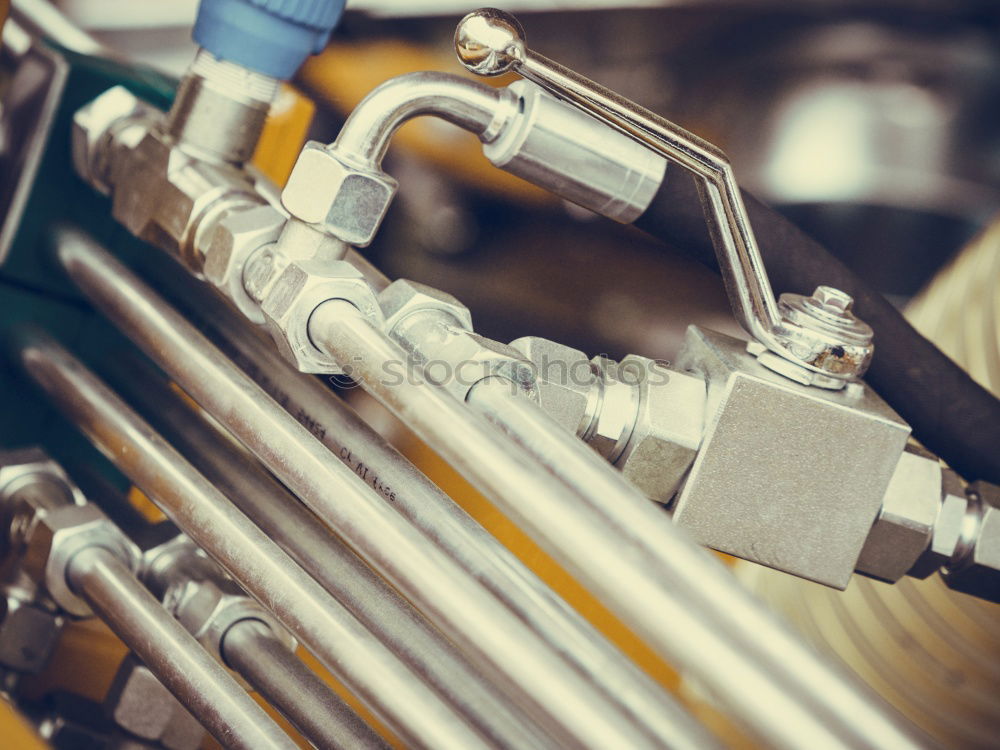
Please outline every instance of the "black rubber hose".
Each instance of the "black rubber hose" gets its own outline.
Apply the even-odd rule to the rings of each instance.
[[[853,295],[856,314],[872,326],[875,333],[875,357],[865,379],[912,427],[915,437],[965,478],[1000,483],[1000,401],[970,378],[968,374],[922,335],[880,294],[785,218],[745,191],[743,197],[774,291],[808,293],[824,283]],[[717,262],[693,178],[673,167],[647,211],[633,223],[644,231],[717,270]]]

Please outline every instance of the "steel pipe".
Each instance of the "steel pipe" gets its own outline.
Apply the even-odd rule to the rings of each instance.
[[[609,642],[518,559],[366,423],[355,411],[315,378],[297,372],[284,361],[269,342],[256,335],[245,320],[215,298],[200,293],[195,282],[185,276],[178,290],[185,308],[235,362],[345,464],[364,477],[389,505],[421,530],[563,656],[585,678],[622,706],[631,721],[643,725],[666,746],[677,749],[704,750],[717,746],[716,740],[655,682]],[[174,410],[155,399],[162,417],[169,420]],[[191,445],[193,451],[209,457],[212,451]],[[246,513],[261,522],[257,512],[241,505]],[[173,443],[184,439],[175,433],[169,436]],[[242,492],[240,497],[252,497],[254,493]],[[312,568],[296,557],[317,578]],[[226,492],[240,505],[237,495]],[[220,477],[208,474],[218,484]]]
[[[257,750],[268,748],[294,750],[297,746],[240,686],[163,607],[116,556],[105,548],[94,546],[80,551],[72,559],[67,569],[67,579],[71,587],[115,633],[224,747]]]
[[[79,235],[63,231],[58,242],[58,258],[76,285],[138,346],[157,361],[186,392],[240,440],[258,459],[372,566],[412,602],[557,741],[580,747],[648,747],[658,745],[562,660],[538,636],[479,585],[477,581],[380,500],[360,477],[337,460],[301,425],[253,383],[174,310],[106,252]]]
[[[433,115],[481,136],[488,131],[497,118],[503,96],[501,91],[470,80],[449,74],[430,72],[416,72],[391,79],[372,90],[352,112],[341,129],[334,145],[338,153],[349,154],[366,166],[377,168],[381,163],[393,135],[408,120],[424,115]]]
[[[224,636],[222,643],[223,657],[227,664],[244,678],[249,685],[285,716],[301,735],[321,750],[340,748],[344,750],[373,750],[388,748],[387,744],[311,670],[275,636],[267,626],[256,620],[242,620],[231,627]]]
[[[737,584],[728,571],[669,522],[669,518],[630,488],[618,474],[531,404],[514,398],[505,380],[482,388],[471,403],[503,426],[528,449],[519,450],[427,377],[389,386],[380,376],[385,361],[407,361],[401,348],[347,304],[331,300],[314,311],[309,328],[313,342],[341,363],[349,363],[360,382],[523,528],[665,658],[697,678],[740,719],[775,747],[796,748],[806,736],[813,747],[847,748],[918,747],[924,739],[862,686],[818,658]]]
[[[151,420],[153,425],[198,470],[345,607],[383,643],[494,744],[505,747],[528,748],[545,747],[549,742],[523,714],[514,710],[486,679],[471,667],[450,643],[389,585],[357,557],[320,520],[261,468],[255,458],[232,444],[167,386],[160,375],[136,362],[126,364],[133,384],[119,386],[121,392]]]
[[[488,745],[447,705],[362,627],[352,615],[299,567],[105,385],[53,341],[31,340],[21,346],[20,358],[27,372],[69,419],[80,427],[97,447],[157,504],[174,522],[267,608],[377,715],[411,746],[431,748],[482,748]]]

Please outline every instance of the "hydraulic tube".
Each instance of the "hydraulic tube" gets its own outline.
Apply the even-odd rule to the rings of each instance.
[[[260,622],[248,618],[233,625],[225,634],[222,644],[223,657],[228,666],[236,671],[262,696],[285,716],[302,735],[318,748],[342,748],[346,750],[376,750],[388,748],[387,744],[351,710],[340,699],[326,684],[277,638],[269,628]]]
[[[94,444],[134,482],[148,494],[174,522],[267,608],[371,709],[404,740],[414,747],[468,749],[488,746],[465,722],[430,690],[293,561],[109,389],[53,341],[29,341],[21,346],[20,359],[27,372],[71,421],[80,426]]]
[[[307,572],[339,600],[375,636],[496,745],[521,748],[545,747],[549,742],[527,718],[509,706],[507,701],[464,660],[457,650],[402,597],[363,562],[313,514],[259,466],[254,458],[236,447],[169,388],[159,374],[130,361],[131,385],[120,385],[123,394],[152,421],[153,426],[209,480]]]
[[[526,625],[507,610],[471,576],[392,510],[386,507],[361,478],[330,455],[326,448],[217,350],[201,334],[110,255],[81,236],[63,233],[57,255],[73,281],[133,342],[155,359],[188,394],[233,433],[257,458],[372,566],[395,586],[482,669],[495,676],[498,685],[558,741],[581,747],[648,747],[658,743],[633,724],[592,685],[584,681]]]
[[[503,404],[517,404],[516,410],[497,405],[485,410],[499,421],[513,412],[524,419],[510,431],[528,450],[519,450],[427,377],[390,386],[380,375],[384,362],[405,360],[402,349],[345,302],[329,301],[314,311],[309,325],[313,342],[338,361],[349,364],[362,385],[413,429],[529,533],[540,544],[667,659],[698,679],[742,721],[775,747],[798,748],[805,735],[827,748],[920,747],[924,741],[883,703],[845,675],[823,662],[747,594],[721,565],[671,524],[669,518],[628,486],[615,471],[531,405],[512,398],[509,384],[503,383]]]
[[[78,552],[72,559],[67,570],[69,584],[134,652],[157,677],[224,747],[249,750],[272,748],[294,750],[297,746],[266,714],[240,686],[163,607],[114,554],[102,547],[91,547]]]
[[[643,671],[621,653],[507,549],[376,432],[353,409],[316,379],[293,370],[271,346],[250,329],[246,320],[197,287],[187,276],[176,280],[178,296],[187,311],[195,314],[200,328],[208,327],[221,348],[274,399],[283,405],[337,457],[353,469],[362,472],[373,487],[381,488],[384,500],[416,526],[553,647],[584,676],[627,710],[631,721],[646,725],[664,744],[674,749],[707,750],[716,744],[715,739]],[[243,510],[260,523],[263,516],[226,491]],[[191,455],[216,456],[215,452],[191,443]],[[175,410],[168,405],[157,412],[165,420],[171,420]],[[319,581],[326,582],[303,559],[287,548]],[[167,436],[176,444],[185,439],[175,432]],[[218,484],[221,476],[208,472],[210,478]],[[238,470],[229,472],[241,478],[248,474]],[[318,548],[303,538],[302,547]],[[254,493],[243,492],[241,498],[255,497]],[[192,430],[184,430],[189,439],[194,437]],[[163,400],[146,393],[162,406]],[[224,462],[232,470],[235,462]]]

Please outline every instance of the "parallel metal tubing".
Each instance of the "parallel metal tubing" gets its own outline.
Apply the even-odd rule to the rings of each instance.
[[[389,585],[357,557],[320,520],[261,468],[255,458],[235,447],[169,389],[157,373],[151,376],[140,373],[142,382],[122,387],[124,395],[146,413],[168,441],[191,461],[194,466],[318,582],[351,611],[372,634],[401,659],[497,746],[524,748],[543,747],[548,743],[531,722],[511,708],[503,697],[466,662],[453,646]]]
[[[344,302],[331,301],[314,311],[310,328],[313,341],[339,361],[350,364],[360,382],[506,512],[663,656],[694,676],[753,730],[775,747],[799,748],[805,739],[812,748],[911,748],[920,746],[914,732],[882,702],[818,658],[736,583],[728,571],[671,524],[668,517],[628,486],[620,476],[532,404],[513,399],[507,384],[474,390],[471,403],[503,426],[528,449],[517,448],[429,379],[389,385],[381,376],[385,361],[405,361],[405,352]]]
[[[351,407],[335,396],[315,378],[294,371],[269,344],[253,334],[246,321],[206,295],[187,294],[184,301],[223,343],[227,353],[264,389],[326,445],[331,452],[377,489],[388,504],[412,522],[564,656],[585,678],[621,704],[634,722],[643,725],[666,745],[677,750],[708,750],[717,745],[716,740],[655,682],[613,646],[517,558],[372,429]],[[260,524],[263,516],[242,504],[244,510]],[[304,560],[294,555],[300,564],[325,583]],[[170,419],[170,408],[160,413]],[[302,546],[317,547],[304,541]]]
[[[91,243],[64,240],[58,254],[70,277],[103,312],[175,379],[180,386],[228,429],[289,488],[468,655],[559,742],[579,747],[648,747],[658,745],[573,670],[530,629],[391,508],[387,507],[361,478],[329,454],[326,448],[217,350],[202,335],[111,256]]]
[[[480,382],[469,395],[469,405],[509,434],[585,501],[581,511],[606,535],[621,539],[643,556],[647,576],[622,596],[621,588],[605,580],[604,595],[620,600],[637,597],[642,606],[631,603],[637,629],[653,644],[662,649],[673,648],[693,672],[708,667],[716,676],[709,689],[736,709],[744,720],[775,746],[800,747],[804,737],[811,747],[919,748],[928,738],[854,678],[819,659],[810,647],[781,624],[733,580],[732,574],[685,538],[660,510],[633,490],[608,464],[595,460],[589,448],[557,428],[543,412],[524,399],[513,398],[510,384],[496,378]],[[697,621],[682,629],[690,636],[683,640],[665,627],[662,617],[672,598],[689,598],[704,622],[716,623],[729,642],[717,643],[709,627],[697,632]],[[683,611],[672,614],[672,623],[681,630]],[[698,570],[698,575],[680,576],[681,570]],[[676,591],[666,596],[665,580]]]
[[[101,547],[90,547],[73,556],[67,571],[68,582],[75,592],[87,601],[96,614],[135,652],[155,675],[224,747],[251,750],[275,749],[294,750],[297,746],[244,690],[163,607],[114,554]]]
[[[366,724],[310,669],[276,637],[266,625],[256,620],[243,620],[232,626],[225,634],[222,644],[223,656],[227,664],[241,675],[260,694],[286,717],[301,734],[320,750],[380,750],[389,746]]]
[[[43,341],[24,345],[20,356],[25,369],[57,405],[125,474],[151,497],[177,525],[218,562],[291,631],[370,708],[412,747],[464,749],[487,747],[480,737],[338,603],[140,418],[128,406],[58,345]]]

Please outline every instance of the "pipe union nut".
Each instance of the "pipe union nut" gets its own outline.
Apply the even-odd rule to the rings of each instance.
[[[225,634],[233,626],[244,619],[258,621],[269,627],[290,651],[294,651],[297,642],[266,610],[242,591],[235,583],[224,579],[219,581],[205,580],[189,580],[171,589],[165,600],[165,605],[179,621],[214,658],[225,664],[223,656]]]
[[[65,503],[82,504],[86,502],[79,490],[69,482],[62,468],[41,449],[35,447],[8,451],[0,451],[0,504],[6,504],[7,499],[24,487],[39,481],[51,480],[46,486],[53,485],[60,491],[56,493]]]
[[[936,459],[907,451],[902,454],[885,494],[880,512],[869,533],[856,565],[857,571],[888,582],[896,582],[910,571],[925,553],[935,532],[935,523],[941,509],[942,468]]]
[[[220,221],[214,229],[209,246],[205,254],[204,277],[224,294],[248,319],[257,324],[262,324],[264,320],[258,303],[247,294],[244,282],[244,270],[249,259],[260,249],[276,242],[285,223],[285,217],[270,205],[263,205],[244,211],[234,212]]]
[[[973,506],[969,509],[978,514],[978,526],[973,544],[963,558],[947,568],[945,579],[950,588],[987,600],[1000,603],[1000,487],[983,482],[976,482],[967,490]]]
[[[600,385],[591,363],[583,352],[540,337],[523,337],[511,342],[511,346],[524,354],[536,368],[539,405],[548,415],[575,435],[585,431],[590,421],[599,393]]]
[[[327,233],[347,243],[362,247],[369,245],[375,236],[395,195],[397,184],[390,176],[376,169],[353,164],[334,151],[317,142],[308,142],[300,154],[282,194],[282,204],[293,217],[310,224],[318,225]]]
[[[425,309],[422,315],[411,315],[404,321],[400,321],[393,332],[393,337],[412,353],[412,360],[405,364],[420,364],[425,379],[444,388],[461,401],[465,401],[471,389],[478,383],[490,377],[501,377],[511,382],[512,393],[537,401],[535,368],[519,351],[508,345],[483,337],[452,323],[449,315],[443,315],[438,309]]]
[[[635,382],[638,388],[638,405],[634,427],[625,448],[615,464],[620,468],[625,479],[652,500],[662,503],[668,503],[676,493],[695,458],[702,439],[705,419],[706,385],[701,378],[668,369],[660,362],[630,354],[618,364],[618,377],[627,382]]]
[[[134,654],[130,653],[123,659],[103,701],[103,710],[116,726],[122,729],[134,738],[147,741],[154,747],[166,750],[194,750],[201,747],[205,732],[200,723],[196,721],[160,681]],[[147,747],[151,745],[128,742],[116,746],[120,747]]]
[[[23,674],[37,674],[43,670],[55,648],[64,620],[58,613],[10,594],[0,595],[0,666]]]
[[[91,614],[91,610],[84,600],[71,590],[67,578],[68,569],[73,557],[85,548],[102,547],[111,552],[133,571],[138,568],[139,552],[135,545],[93,504],[80,505],[67,505],[37,513],[25,536],[26,548],[22,569],[39,585],[45,587],[50,597],[69,615],[83,617]]]
[[[334,359],[317,348],[309,336],[309,321],[313,311],[325,301],[341,299],[351,303],[367,318],[377,325],[382,325],[382,314],[375,293],[359,271],[347,261],[299,260],[288,263],[273,282],[267,287],[260,305],[266,327],[282,355],[300,371],[310,373],[341,374],[342,370]]]
[[[108,153],[115,130],[127,121],[152,115],[158,111],[138,98],[123,86],[116,86],[106,91],[74,114],[71,138],[74,169],[80,177],[104,194],[110,194],[110,187],[107,183]]]
[[[965,488],[965,482],[951,469],[942,469],[942,496],[939,509],[933,525],[930,542],[918,561],[906,574],[912,577],[924,579],[961,558],[968,542],[970,505]]]
[[[387,335],[392,335],[395,328],[407,318],[415,313],[430,310],[435,310],[451,315],[456,326],[471,331],[473,327],[470,310],[454,297],[444,292],[426,285],[404,279],[399,279],[389,284],[378,296],[378,301],[385,318],[383,329]]]

